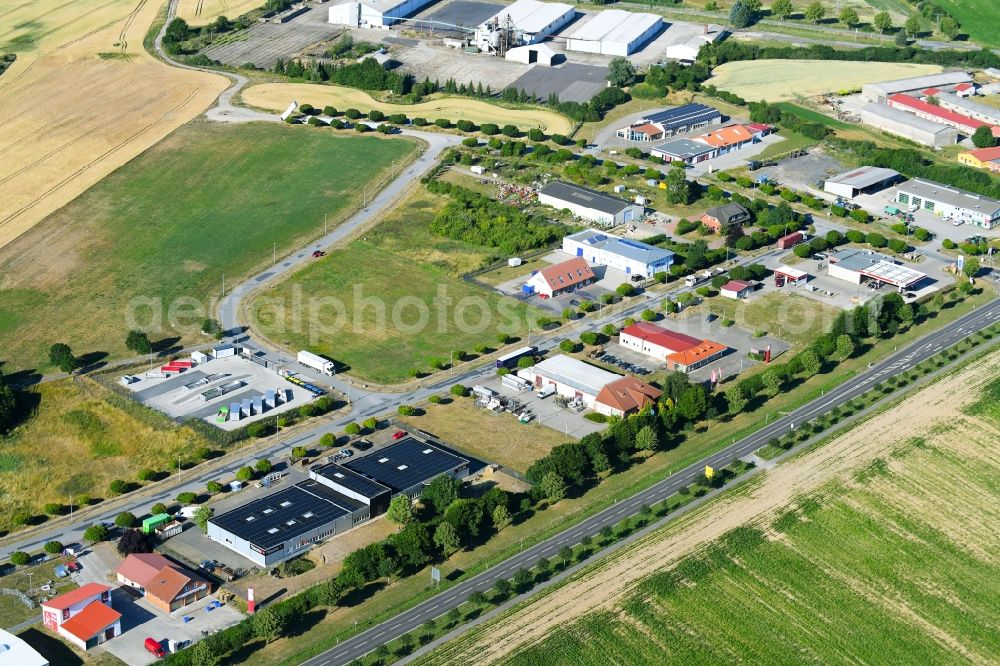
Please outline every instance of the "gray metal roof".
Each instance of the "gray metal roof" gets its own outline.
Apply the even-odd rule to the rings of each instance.
[[[716,150],[715,148],[706,144],[688,139],[680,138],[653,147],[652,150],[662,152],[665,154],[683,159],[687,159]]]
[[[429,481],[441,474],[449,472],[468,464],[468,460],[459,457],[434,446],[411,437],[406,437],[398,442],[365,456],[347,461],[343,466],[369,478],[398,492]]]
[[[862,189],[877,184],[899,177],[900,174],[896,171],[891,169],[871,166],[863,166],[830,178],[825,182],[847,185],[858,189]]]
[[[859,112],[864,122],[870,122],[864,115],[875,116],[935,135],[942,134],[957,134],[957,130],[952,127],[927,120],[907,112],[878,103],[870,103],[860,108]]]
[[[652,265],[667,259],[672,260],[675,254],[670,251],[637,241],[603,233],[593,230],[586,230],[566,237],[567,239],[572,240],[588,245],[597,249],[630,259],[646,265]]]
[[[621,379],[621,376],[589,364],[574,358],[560,354],[544,360],[533,367],[532,372],[592,396],[596,396],[604,386],[613,381]]]
[[[829,255],[829,262],[848,270],[859,271],[866,269],[875,264],[883,261],[894,263],[893,259],[886,255],[869,250],[864,250],[856,248],[846,248],[837,251]]]
[[[992,218],[1000,215],[1000,201],[984,196],[924,179],[914,178],[898,186],[898,191],[925,199],[950,205],[990,216]]]
[[[591,189],[563,182],[555,181],[543,187],[540,193],[566,202],[600,211],[612,215],[616,215],[627,207],[633,205],[632,203]]]
[[[868,84],[867,85],[886,94],[913,91],[938,86],[954,85],[960,83],[972,81],[973,77],[965,72],[943,72],[937,74],[933,74],[909,78]]]
[[[967,115],[972,114],[978,114],[978,116],[987,118],[989,122],[1000,125],[1000,109],[988,106],[964,97],[949,93],[941,93],[936,96],[943,107],[966,112]]]

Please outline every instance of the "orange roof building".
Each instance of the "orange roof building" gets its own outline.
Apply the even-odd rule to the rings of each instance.
[[[595,411],[607,415],[622,417],[652,405],[661,397],[662,392],[650,385],[632,376],[626,376],[606,384],[597,395],[595,403]]]
[[[733,125],[705,133],[695,139],[708,145],[719,149],[719,154],[723,154],[727,152],[741,148],[745,145],[754,141],[754,133],[742,125]]]
[[[191,574],[172,561],[158,554],[130,554],[116,572],[118,581],[123,584],[142,591],[147,602],[164,612],[168,613],[201,599],[209,594],[210,586],[206,581]]]
[[[536,293],[550,298],[565,293],[573,291],[596,281],[596,277],[593,271],[585,259],[581,257],[574,257],[566,261],[549,266],[537,272],[527,281],[525,286],[530,288],[530,293]]]
[[[44,626],[83,650],[87,650],[121,634],[120,614],[112,608],[111,593],[110,587],[96,583],[91,583],[42,603],[42,615]]]
[[[624,347],[662,361],[666,361],[668,369],[687,372],[716,360],[728,351],[728,347],[719,343],[678,333],[647,322],[639,322],[621,330],[619,334],[619,344]]]
[[[685,372],[704,365],[718,359],[728,351],[727,346],[708,340],[703,340],[696,345],[687,349],[668,355],[666,359],[669,368]]]

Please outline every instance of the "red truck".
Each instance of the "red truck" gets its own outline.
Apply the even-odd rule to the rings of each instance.
[[[166,656],[166,652],[159,641],[157,641],[151,637],[147,637],[144,643],[146,650],[154,655],[158,658],[162,658]]]

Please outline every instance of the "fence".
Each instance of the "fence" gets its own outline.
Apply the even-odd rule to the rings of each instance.
[[[19,599],[24,605],[30,609],[34,609],[36,607],[36,603],[19,590],[7,588],[0,588],[0,595],[13,596]]]

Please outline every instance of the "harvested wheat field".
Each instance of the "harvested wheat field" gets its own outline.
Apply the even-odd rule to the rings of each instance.
[[[942,67],[935,65],[849,61],[781,60],[763,60],[731,62],[715,67],[712,78],[706,83],[753,101],[766,100],[770,102],[778,102],[843,90],[859,89],[863,84],[941,72]]]
[[[4,118],[4,130],[0,135],[0,248],[208,107],[228,83],[224,77],[173,68],[154,59],[143,50],[143,39],[162,6],[155,0],[75,0],[68,2],[0,0],[0,52],[16,52],[19,58],[0,79],[0,117]]]
[[[308,103],[318,108],[330,105],[342,112],[349,107],[365,113],[372,109],[378,109],[386,114],[403,113],[410,118],[424,116],[430,123],[439,118],[445,118],[453,122],[464,119],[480,124],[486,122],[502,125],[512,124],[524,129],[536,127],[550,133],[568,134],[572,129],[572,121],[560,114],[540,108],[511,109],[474,99],[459,97],[443,97],[414,104],[396,104],[379,102],[364,91],[337,86],[302,83],[269,83],[252,86],[242,93],[243,103],[270,111],[282,112],[293,99],[301,103]]]
[[[1000,352],[938,382],[821,447],[777,467],[588,568],[563,585],[441,647],[420,663],[615,664],[672,663],[991,663],[1000,652],[1000,616],[995,611],[1000,592],[1000,462],[997,422],[963,413],[963,406],[978,398],[983,385],[1000,374]]]
[[[184,19],[192,26],[200,26],[210,23],[220,16],[225,16],[231,20],[243,14],[264,4],[264,0],[179,0],[177,10],[177,16]]]

